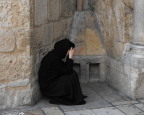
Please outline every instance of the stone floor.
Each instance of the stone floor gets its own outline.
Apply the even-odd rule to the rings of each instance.
[[[48,100],[44,99],[43,99],[33,106],[30,106],[20,107],[14,110],[0,111],[0,115],[144,115],[144,99],[134,100],[131,99],[117,91],[111,88],[105,83],[89,83],[87,84],[81,84],[82,88],[84,94],[88,96],[89,97],[85,100],[88,102],[84,105],[75,106],[71,106],[57,105],[49,104]]]

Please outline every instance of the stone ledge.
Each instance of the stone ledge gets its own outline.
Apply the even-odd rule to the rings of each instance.
[[[106,68],[105,63],[104,65],[105,61],[105,56],[75,56],[73,60],[74,60],[74,70],[78,73],[81,83],[94,82],[104,82],[106,78],[105,74]],[[93,70],[96,70],[96,72],[93,72]]]

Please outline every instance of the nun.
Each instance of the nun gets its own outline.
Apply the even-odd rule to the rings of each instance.
[[[51,51],[42,59],[39,71],[38,73],[39,77],[38,82],[39,80],[40,89],[42,94],[49,99],[49,102],[53,104],[72,105],[81,105],[86,103],[84,99],[84,98],[88,97],[82,94],[82,92],[79,80],[78,75],[73,69],[73,58],[75,51],[75,44],[73,43],[68,39],[64,39],[55,43],[54,47],[55,48]],[[63,61],[64,57],[67,60]]]

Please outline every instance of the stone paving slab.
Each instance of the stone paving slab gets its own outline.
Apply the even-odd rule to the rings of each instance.
[[[104,100],[88,100],[90,101],[86,101],[88,102],[84,105],[68,106],[61,105],[60,108],[65,111],[73,111],[74,109],[74,111],[88,109],[98,108],[105,107],[109,107],[113,105],[111,105],[107,102]]]
[[[139,102],[144,104],[144,99],[140,99],[138,100]]]
[[[48,108],[42,108],[42,109],[45,113],[45,115],[64,115],[64,113],[57,107],[50,107],[52,108],[46,107]]]
[[[26,112],[22,113],[24,112],[22,112],[17,115],[46,115],[44,111],[41,109],[37,109],[32,111]]]
[[[126,115],[124,113],[114,107],[109,107],[107,108],[93,109],[91,110],[97,115]]]
[[[144,99],[134,100],[131,99],[115,90],[109,87],[108,86],[106,83],[90,83],[86,84],[81,84],[82,89],[84,94],[88,96],[89,97],[85,99],[87,103],[84,105],[69,106],[59,105],[50,104],[48,99],[44,98],[43,98],[37,103],[33,106],[21,106],[17,108],[14,110],[7,110],[1,111],[0,109],[0,115],[19,115],[20,112],[25,112],[25,114],[23,115],[33,115],[39,112],[39,114],[38,115],[79,115],[144,115]]]
[[[139,103],[136,101],[121,101],[117,102],[114,102],[111,104],[116,106],[117,105],[126,105],[135,104]]]
[[[18,111],[14,112],[15,111],[12,112],[8,112],[0,113],[0,115],[19,115],[19,112]]]
[[[84,100],[88,101],[91,100],[96,100],[94,101],[98,100],[102,100],[102,96],[101,98],[98,94],[94,93],[96,94],[89,94],[85,95],[88,97]]]
[[[87,95],[88,94],[95,94],[96,92],[92,90],[88,87],[84,86],[81,87],[82,89],[83,94]]]
[[[144,115],[144,112],[136,107],[137,106],[131,105],[122,105],[120,106],[116,106],[116,108],[117,108],[123,112],[127,115]]]
[[[136,107],[143,111],[144,111],[144,104],[134,104]]]
[[[65,115],[96,115],[92,110],[86,109],[87,110],[83,110],[75,111],[65,112]]]

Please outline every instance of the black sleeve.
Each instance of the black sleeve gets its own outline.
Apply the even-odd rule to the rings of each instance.
[[[58,71],[62,74],[68,74],[72,73],[73,69],[73,60],[72,59],[68,59],[65,63],[63,61],[59,60],[54,60],[53,65],[52,63],[52,68],[56,71]]]

